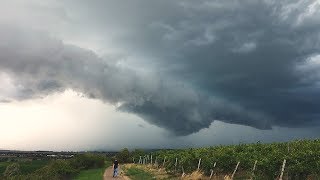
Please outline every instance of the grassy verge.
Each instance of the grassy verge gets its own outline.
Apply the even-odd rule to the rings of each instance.
[[[169,174],[163,169],[159,169],[154,167],[150,165],[129,164],[128,164],[124,165],[122,170],[124,171],[125,175],[129,177],[134,180],[145,179],[149,180],[153,179],[170,180],[175,180],[180,179],[180,176],[176,176],[175,174]]]
[[[76,176],[75,180],[99,180],[103,179],[103,175],[105,168],[101,168],[97,169],[92,169],[81,171],[77,177]]]
[[[107,161],[106,160],[105,165],[103,168],[91,169],[80,171],[80,173],[73,179],[76,180],[99,180],[103,179],[103,175],[106,168],[112,165],[113,164],[109,161]]]
[[[127,176],[133,180],[142,180],[140,179],[146,180],[150,180],[155,179],[152,174],[142,169],[135,167],[130,167],[127,169],[125,169],[125,172],[126,176]]]

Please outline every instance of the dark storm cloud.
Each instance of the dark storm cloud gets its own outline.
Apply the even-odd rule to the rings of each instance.
[[[173,20],[165,17],[158,21],[152,22],[149,29],[145,30],[143,34],[153,34],[151,41],[144,36],[140,37],[146,45],[141,47],[152,54],[156,54],[163,58],[165,66],[167,66],[169,73],[186,81],[190,82],[200,90],[206,92],[210,96],[218,96],[237,104],[245,109],[261,112],[268,117],[267,124],[291,127],[309,126],[319,124],[320,113],[319,109],[320,105],[319,76],[319,56],[312,65],[309,60],[320,53],[320,21],[319,4],[315,1],[259,1],[255,2],[249,1],[203,1],[197,2],[181,1],[175,4],[180,14],[182,8],[184,13]],[[234,116],[219,110],[223,115],[216,117],[212,113],[208,116],[231,123],[248,124],[252,126],[261,128],[245,118],[239,120]],[[146,112],[150,114],[150,106],[133,109],[133,112]],[[171,62],[177,67],[173,72],[170,66]],[[196,124],[202,127],[206,126],[204,122]],[[168,117],[177,113],[168,113]],[[180,112],[173,108],[172,112]],[[158,42],[156,46],[150,43]],[[265,121],[257,118],[256,121]],[[197,129],[197,125],[191,125]],[[300,64],[304,64],[304,68]]]
[[[320,76],[318,72],[320,67],[320,19],[319,4],[315,1],[205,1],[129,1],[125,3],[117,1],[90,1],[90,9],[87,2],[76,3],[78,8],[67,8],[73,1],[66,3],[66,14],[70,13],[71,18],[79,24],[84,23],[84,29],[79,28],[79,32],[85,33],[94,32],[101,36],[101,41],[110,41],[129,56],[133,55],[142,58],[134,61],[129,59],[126,67],[119,66],[118,59],[100,58],[92,52],[75,46],[67,45],[53,38],[27,30],[22,30],[16,27],[1,26],[0,61],[0,69],[12,77],[19,91],[15,98],[19,99],[34,98],[70,88],[83,93],[90,97],[121,105],[118,109],[136,114],[151,123],[167,129],[177,135],[186,135],[208,127],[215,119],[230,123],[241,124],[263,129],[268,129],[275,125],[289,127],[299,127],[319,125],[320,111]],[[142,72],[136,69],[139,64],[153,72]]]

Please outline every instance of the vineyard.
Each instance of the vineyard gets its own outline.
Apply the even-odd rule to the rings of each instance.
[[[181,173],[191,173],[196,170],[200,170],[207,176],[212,176],[212,174],[234,174],[234,179],[274,179],[279,178],[281,174],[288,179],[315,179],[320,177],[320,140],[300,140],[291,142],[283,143],[261,144],[262,143],[250,144],[244,144],[224,146],[219,146],[203,148],[197,148],[173,150],[162,150],[141,156],[136,156],[132,158],[136,160],[135,163],[146,164],[152,164],[153,166],[165,168],[167,172],[176,174]]]

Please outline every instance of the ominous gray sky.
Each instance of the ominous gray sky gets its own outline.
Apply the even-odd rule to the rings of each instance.
[[[1,0],[0,35],[0,148],[73,150],[90,149],[118,149],[122,147],[181,147],[261,141],[282,141],[297,138],[319,138],[320,120],[320,0],[263,0],[254,2],[250,0],[227,1],[221,0],[178,1],[166,0],[159,1],[151,0],[92,0],[40,1]]]

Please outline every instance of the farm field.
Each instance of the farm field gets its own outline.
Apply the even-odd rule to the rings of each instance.
[[[275,179],[280,177],[282,166],[283,168],[282,176],[290,179],[318,179],[320,176],[320,140],[298,140],[293,142],[264,144],[260,143],[250,144],[244,144],[224,146],[218,146],[201,148],[197,148],[170,150],[162,150],[141,156],[135,156],[134,159],[140,159],[135,163],[146,164],[150,164],[158,168],[164,168],[168,173],[177,174],[190,174],[195,171],[198,170],[206,176],[217,174],[229,175],[230,177],[234,172],[234,178],[246,179],[250,178],[259,179]]]

